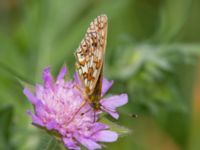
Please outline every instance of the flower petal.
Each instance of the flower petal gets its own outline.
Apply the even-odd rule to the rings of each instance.
[[[42,85],[38,84],[36,84],[35,87],[35,94],[38,99],[42,99],[44,92],[44,87]]]
[[[117,107],[125,105],[128,101],[128,95],[126,94],[120,94],[122,95],[117,95],[102,99],[100,102],[103,106],[108,108],[115,109]]]
[[[106,92],[110,89],[114,82],[113,81],[109,81],[105,78],[103,78],[102,86],[101,95],[102,96],[104,96]]]
[[[88,149],[91,150],[100,149],[101,147],[101,145],[100,145],[93,140],[88,138],[86,138],[79,136],[74,137],[84,146]]]
[[[67,70],[66,65],[63,65],[57,77],[57,80],[62,80],[67,72]]]
[[[81,144],[85,147],[90,150],[99,149],[102,147],[99,142],[112,142],[117,140],[118,134],[114,132],[109,130],[109,126],[97,121],[100,113],[103,111],[107,111],[109,114],[115,118],[119,118],[119,114],[117,113],[116,108],[125,104],[128,102],[128,98],[126,94],[119,95],[106,98],[100,100],[101,106],[101,110],[95,111],[91,108],[90,104],[83,105],[83,101],[86,101],[86,97],[84,91],[82,82],[77,71],[74,75],[74,80],[68,81],[64,80],[65,74],[67,73],[67,69],[65,65],[63,65],[54,82],[54,79],[50,72],[50,67],[44,69],[43,73],[43,77],[44,83],[41,85],[37,84],[35,87],[35,91],[33,92],[25,88],[24,93],[29,100],[34,106],[34,112],[36,113],[28,112],[32,119],[33,124],[43,127],[47,130],[55,129],[53,131],[57,132],[67,148],[71,149],[80,150]],[[101,96],[105,96],[104,95],[112,85],[114,81],[109,81],[103,77],[102,85]]]
[[[119,118],[119,114],[117,113],[116,108],[125,104],[128,102],[128,98],[127,94],[122,94],[120,95],[113,96],[106,98],[105,98],[101,100],[100,101],[101,105],[101,109],[109,113],[113,118],[117,119]]]
[[[81,85],[81,81],[79,76],[77,72],[75,72],[74,75],[74,79],[77,84]]]
[[[35,105],[38,101],[38,100],[28,88],[24,88],[23,92],[30,102]]]
[[[119,115],[117,111],[113,109],[108,109],[104,107],[101,106],[101,109],[106,112],[110,114],[113,118],[118,119],[119,117]]]
[[[102,142],[113,142],[117,140],[118,138],[118,134],[116,132],[104,130],[102,131],[97,132],[95,135],[94,134],[96,140]]]
[[[46,107],[47,106],[43,105],[41,101],[38,101],[35,105],[35,111],[36,115],[42,118],[47,118],[46,111],[45,112]]]
[[[91,129],[91,133],[93,133],[97,132],[101,130],[108,129],[109,127],[108,126],[104,124],[99,122],[95,122],[94,124],[94,128]]]
[[[45,68],[43,71],[43,75],[44,85],[47,89],[48,88],[52,86],[53,79],[50,72],[50,67]]]
[[[41,119],[39,118],[34,114],[30,111],[27,112],[29,116],[30,115],[32,118],[32,123],[36,125],[42,126],[43,128],[44,125]]]
[[[71,138],[63,138],[63,141],[66,147],[68,147],[70,149],[76,150],[80,150],[80,148],[81,147],[77,146],[77,142],[75,141]]]
[[[57,124],[55,120],[53,120],[49,121],[46,125],[46,126],[48,130],[57,129]]]

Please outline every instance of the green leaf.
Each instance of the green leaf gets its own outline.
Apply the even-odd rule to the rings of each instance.
[[[63,150],[65,149],[63,145],[63,143],[62,143],[56,139],[51,135],[47,135],[48,134],[44,135],[40,135],[44,137],[40,140],[42,140],[39,145],[37,149],[40,150]]]
[[[34,91],[34,85],[31,84],[21,79],[16,77],[16,78],[20,85],[24,88],[25,87],[32,91],[33,93]]]
[[[12,127],[13,123],[12,125],[13,119],[13,107],[11,106],[6,106],[8,107],[1,108],[0,111],[0,149],[5,150],[9,150],[14,148],[11,142],[12,131],[13,125]]]
[[[156,40],[162,42],[168,42],[174,39],[181,29],[185,23],[189,13],[191,10],[191,1],[189,0],[178,0],[174,1],[170,0],[166,0],[163,4],[160,11],[160,23],[158,31],[156,35]]]
[[[120,136],[126,135],[131,133],[131,130],[123,126],[121,126],[111,121],[104,117],[102,117],[100,118],[100,122],[101,122],[109,126],[110,130],[117,132]]]

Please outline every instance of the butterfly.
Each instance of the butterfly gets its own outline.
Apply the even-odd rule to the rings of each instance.
[[[101,106],[99,101],[101,97],[101,92],[103,76],[103,67],[104,63],[106,46],[107,38],[107,30],[108,24],[107,20],[108,20],[106,15],[100,15],[91,22],[89,27],[81,43],[75,53],[76,61],[76,66],[79,77],[81,81],[84,92],[87,96],[87,101],[91,106],[94,110],[100,110],[100,106]]]

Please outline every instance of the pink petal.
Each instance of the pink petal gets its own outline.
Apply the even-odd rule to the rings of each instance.
[[[67,70],[66,65],[63,65],[57,77],[57,80],[62,80],[67,72]]]
[[[43,105],[41,101],[38,101],[35,105],[35,109],[36,115],[42,118],[47,118],[47,114],[45,110],[46,108],[47,110],[47,106]]]
[[[94,126],[93,130],[90,131],[95,132],[102,130],[110,128],[108,126],[104,124],[99,122],[95,122],[95,126],[94,124],[95,128]]]
[[[113,118],[118,119],[119,117],[119,115],[115,109],[110,109],[109,107],[109,109],[101,106],[101,109],[106,112],[110,114]]]
[[[80,148],[81,147],[77,146],[77,142],[75,141],[71,138],[63,138],[63,141],[66,147],[70,149],[76,150],[80,150]]]
[[[116,132],[104,130],[103,131],[99,131],[99,132],[95,134],[95,138],[97,141],[104,142],[113,142],[117,140],[118,138],[118,134]]]
[[[128,101],[128,95],[126,94],[120,94],[122,95],[117,95],[102,99],[100,102],[104,107],[114,109],[117,107],[125,105]]]
[[[95,122],[94,124],[94,128],[93,128],[90,130],[92,134],[99,131],[110,128],[108,126],[104,124],[99,122]]]
[[[75,72],[74,75],[74,79],[77,84],[81,85],[82,84],[79,76],[77,72]]]
[[[52,120],[50,121],[46,124],[46,127],[48,130],[57,129],[57,125],[56,121]]]
[[[32,118],[32,120],[33,124],[38,125],[43,127],[44,125],[41,119],[34,114],[30,111],[27,112],[29,116],[30,115]]]
[[[101,145],[100,145],[93,140],[88,138],[86,138],[79,136],[74,137],[84,146],[90,150],[101,149]]]
[[[50,72],[50,67],[46,68],[43,70],[43,75],[44,85],[46,88],[50,88],[52,85],[53,79]]]
[[[106,98],[105,98],[100,101],[101,105],[101,109],[109,113],[113,118],[117,119],[119,118],[119,114],[117,113],[116,108],[125,104],[128,102],[128,98],[127,94],[123,94],[119,95],[113,96]]]
[[[24,88],[23,92],[28,99],[32,104],[36,104],[38,101],[38,100],[28,88]]]
[[[42,85],[38,84],[36,84],[35,89],[35,94],[38,99],[42,99],[44,92],[44,87]]]
[[[110,89],[114,82],[113,81],[109,81],[105,78],[103,78],[102,88],[101,95],[102,96],[104,96],[106,92]]]

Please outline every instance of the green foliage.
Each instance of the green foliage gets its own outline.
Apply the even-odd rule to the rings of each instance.
[[[13,145],[11,141],[12,132],[13,126],[13,107],[9,106],[8,106],[4,108],[1,108],[0,111],[0,123],[1,121],[0,127],[1,131],[0,129],[0,149],[8,150],[10,149],[14,149]]]
[[[176,110],[184,111],[184,103],[180,101],[182,98],[181,93],[177,79],[178,77],[178,72],[176,71],[180,65],[186,64],[193,65],[195,64],[196,56],[198,56],[200,51],[199,47],[192,45],[184,45],[180,44],[164,45],[153,46],[149,44],[144,44],[140,45],[132,46],[116,49],[114,54],[110,54],[109,60],[113,60],[109,65],[109,72],[110,77],[123,81],[121,86],[125,86],[131,95],[130,98],[134,97],[133,100],[144,105],[150,109],[151,109],[152,105],[153,104],[157,103],[158,108],[157,109],[161,108],[159,104],[169,104],[170,108]],[[123,48],[124,52],[122,54],[121,52]],[[155,107],[153,107],[153,111],[155,111]],[[173,105],[176,103],[178,105]]]
[[[0,125],[1,129],[0,140],[0,149],[12,149],[27,150],[44,149],[48,146],[46,149],[62,149],[63,147],[48,135],[46,135],[38,129],[31,125],[31,120],[26,114],[26,110],[31,107],[22,92],[22,85],[28,83],[41,82],[41,73],[43,68],[51,65],[54,75],[65,61],[72,76],[75,69],[74,65],[75,59],[73,54],[81,40],[91,20],[98,15],[104,13],[109,17],[108,43],[106,52],[105,71],[105,76],[110,79],[114,79],[115,83],[110,93],[120,93],[125,92],[129,94],[129,104],[120,111],[137,113],[141,119],[147,117],[154,121],[163,132],[181,149],[187,149],[190,128],[193,79],[195,70],[196,60],[200,53],[199,36],[199,26],[200,20],[198,14],[200,4],[198,0],[165,0],[161,1],[157,0],[103,0],[99,1],[87,0],[78,1],[62,0],[57,1],[49,0],[30,0],[26,1],[15,1],[14,5],[6,1],[0,2],[0,84]],[[129,117],[124,116],[120,123],[127,124],[128,128],[123,128],[114,124],[113,125],[113,130],[117,130],[121,133],[129,133],[129,128],[136,131],[145,130],[144,132],[126,134],[127,138],[121,139],[113,145],[108,145],[107,149],[111,148],[116,149],[142,149],[146,150],[151,148],[145,145],[146,141],[140,140],[145,138],[152,129],[135,127],[134,125],[139,123],[140,127],[144,121],[139,120],[131,121]],[[112,124],[110,121],[106,120],[107,124]]]
[[[123,136],[131,133],[131,130],[123,126],[121,126],[111,121],[104,116],[101,116],[99,121],[109,126],[110,128],[110,130],[114,131],[120,135],[121,136]]]

